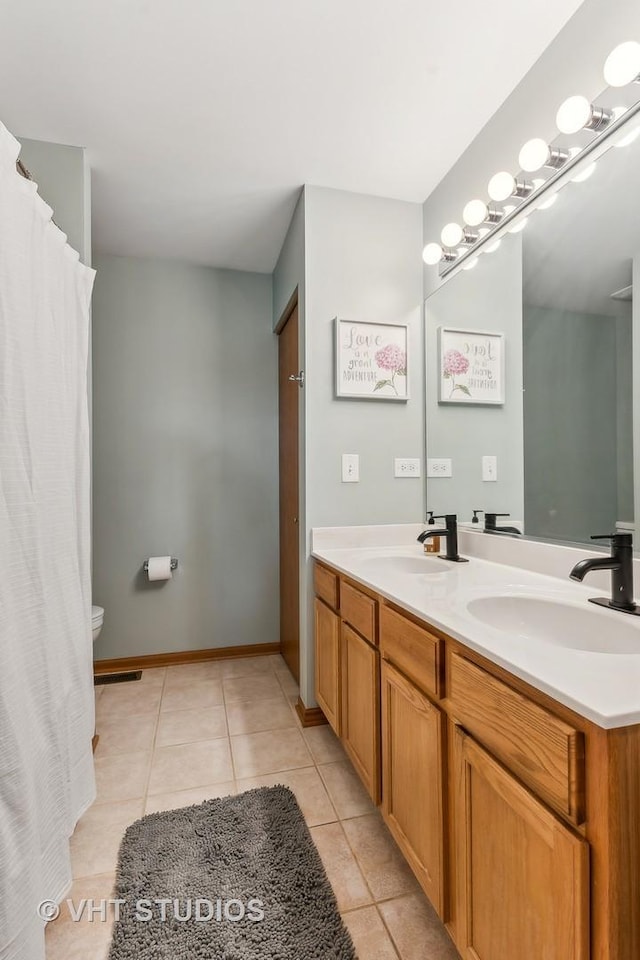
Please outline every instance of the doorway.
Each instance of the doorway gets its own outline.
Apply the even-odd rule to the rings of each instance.
[[[299,682],[300,659],[299,640],[299,409],[300,387],[297,290],[285,311],[280,325],[277,330],[279,338],[279,503],[280,559],[280,635],[281,653],[295,679]]]

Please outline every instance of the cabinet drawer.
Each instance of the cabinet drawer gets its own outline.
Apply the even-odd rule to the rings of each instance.
[[[373,644],[377,644],[377,602],[373,599],[342,580],[340,587],[341,607],[341,617],[362,635],[366,639]]]
[[[442,641],[424,629],[390,608],[383,606],[381,610],[381,652],[383,657],[392,663],[403,673],[414,681],[423,691],[435,696],[440,696],[440,672]]]
[[[314,590],[315,594],[326,602],[331,607],[335,610],[339,610],[339,585],[338,576],[328,569],[317,563],[314,564]]]
[[[583,734],[479,667],[452,651],[448,667],[448,696],[457,720],[538,795],[552,807],[577,823],[584,822],[584,743]]]

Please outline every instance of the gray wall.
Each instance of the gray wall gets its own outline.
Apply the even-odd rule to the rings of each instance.
[[[94,301],[94,600],[105,608],[105,626],[96,647],[97,659],[278,641],[278,559],[277,346],[271,325],[272,293],[270,276],[219,270],[173,262],[98,256]],[[181,566],[171,582],[150,585],[140,571],[145,557],[165,554],[176,556]]]
[[[615,318],[616,332],[616,414],[617,474],[617,520],[628,523],[634,520],[633,413],[632,399],[633,393],[633,335],[632,306],[628,304],[628,315]]]
[[[522,520],[524,509],[522,377],[522,247],[520,234],[506,237],[497,251],[483,258],[474,269],[457,273],[430,296],[425,303],[426,347],[427,447],[429,457],[452,458],[453,474],[452,478],[429,478],[427,482],[428,508],[438,514],[455,512],[461,520],[471,520],[473,508],[508,513],[515,519]],[[439,326],[499,332],[505,334],[505,404],[496,406],[438,405],[439,364],[437,331]],[[482,455],[496,455],[498,480],[489,482],[482,481]]]
[[[55,222],[67,235],[69,244],[80,254],[80,259],[86,264],[91,265],[91,212],[90,173],[84,148],[20,138],[21,147],[20,158],[38,185],[38,193],[52,208]]]
[[[588,541],[590,534],[613,532],[618,515],[617,452],[617,351],[615,318],[524,305],[524,317],[525,529],[529,536],[581,542]]]
[[[394,479],[393,457],[423,457],[424,401],[422,390],[423,346],[421,310],[422,286],[420,259],[422,236],[420,205],[310,186],[305,188],[306,291],[305,295],[306,445],[306,530],[308,554],[312,526],[417,521],[424,517],[423,479]],[[334,399],[334,316],[349,319],[409,323],[410,336],[409,373],[411,398],[407,403]],[[310,620],[305,635],[301,694],[307,706],[313,703],[313,669],[312,632]],[[360,483],[341,483],[341,453],[360,454]],[[312,609],[308,565],[307,613]]]

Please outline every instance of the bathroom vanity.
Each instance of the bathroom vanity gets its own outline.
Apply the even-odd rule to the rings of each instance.
[[[554,578],[480,559],[454,568],[408,544],[405,548],[314,549],[316,698],[374,802],[380,804],[386,823],[464,960],[636,960],[640,955],[640,713],[640,629],[617,613],[594,610],[595,619],[580,619],[591,589],[567,586]],[[578,632],[549,642],[519,635],[513,624],[522,600],[525,620],[544,634],[546,605],[551,602],[550,624],[565,609],[568,632],[575,612]]]

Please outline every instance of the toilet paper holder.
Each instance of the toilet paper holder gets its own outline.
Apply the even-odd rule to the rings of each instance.
[[[175,558],[171,558],[170,568],[172,572],[177,569],[178,565],[178,559]],[[145,573],[148,573],[149,561],[148,559],[143,562],[143,569]]]

